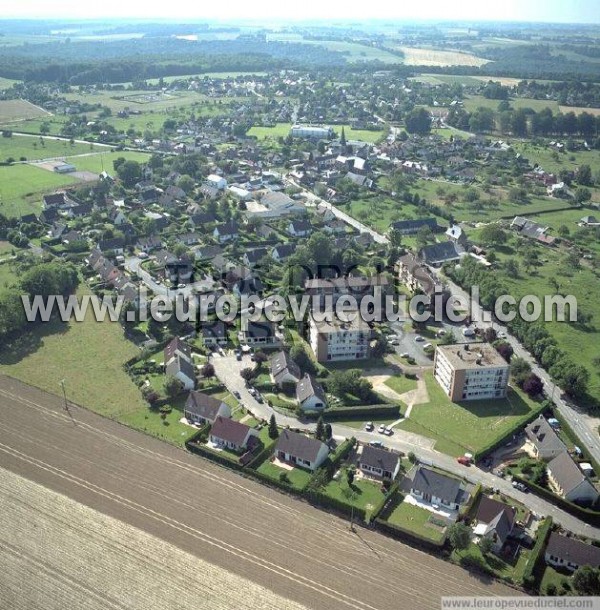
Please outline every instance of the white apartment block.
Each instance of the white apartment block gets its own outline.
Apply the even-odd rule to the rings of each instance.
[[[370,348],[371,330],[368,324],[357,314],[354,320],[346,322],[334,318],[331,322],[323,321],[317,321],[311,316],[309,320],[309,343],[319,362],[327,362],[364,359],[369,358]]]
[[[491,345],[486,343],[461,344],[442,346],[437,346],[434,362],[434,376],[447,395],[455,402],[506,397],[509,374],[509,365]]]

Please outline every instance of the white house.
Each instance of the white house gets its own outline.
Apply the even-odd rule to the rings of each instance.
[[[325,408],[327,403],[325,392],[322,387],[313,377],[307,374],[296,384],[296,398],[301,409],[306,410],[320,410]]]
[[[220,176],[215,174],[211,174],[206,178],[205,183],[209,186],[217,189],[218,190],[224,190],[227,186],[227,180]]]
[[[294,432],[290,430],[283,430],[280,435],[275,448],[275,456],[281,461],[286,462],[313,471],[321,465],[327,457],[329,452],[327,445],[322,442],[299,433]]]

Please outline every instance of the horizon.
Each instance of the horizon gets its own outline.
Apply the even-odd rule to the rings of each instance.
[[[155,20],[174,22],[182,20],[203,21],[214,21],[219,23],[268,21],[275,22],[331,22],[346,23],[360,20],[364,22],[448,22],[479,23],[483,22],[573,25],[600,25],[600,13],[597,9],[596,0],[577,0],[567,5],[560,0],[548,0],[540,15],[539,3],[530,1],[506,0],[500,5],[487,5],[474,0],[467,0],[459,6],[451,6],[440,0],[432,0],[424,6],[392,7],[383,3],[371,4],[368,10],[360,6],[347,6],[340,0],[331,0],[327,4],[304,3],[301,17],[296,7],[285,7],[271,0],[263,0],[249,5],[238,0],[233,0],[228,4],[230,8],[225,16],[221,7],[207,6],[200,8],[190,7],[180,0],[175,0],[167,6],[157,4],[150,7],[139,0],[133,0],[125,6],[117,0],[106,0],[101,6],[76,6],[65,0],[58,0],[50,4],[37,0],[23,0],[17,6],[0,8],[0,20],[68,21],[134,21],[145,22]]]

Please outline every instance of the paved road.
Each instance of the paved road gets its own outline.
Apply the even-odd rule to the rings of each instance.
[[[246,578],[304,606],[316,609],[397,610],[398,606],[438,610],[441,595],[506,595],[513,592],[504,585],[475,577],[462,569],[369,530],[358,528],[356,534],[349,531],[347,522],[275,491],[207,461],[72,405],[67,414],[60,399],[5,377],[0,377],[0,457],[3,467],[168,542],[212,564]],[[119,608],[136,608],[125,599]]]
[[[157,295],[161,295],[174,299],[177,294],[181,294],[186,298],[190,296],[194,291],[202,292],[206,292],[214,288],[215,284],[213,279],[207,276],[202,280],[191,283],[180,289],[176,288],[170,288],[162,283],[158,284],[150,273],[144,270],[141,266],[143,260],[135,256],[125,258],[125,268],[131,273],[138,275],[146,286]]]
[[[541,498],[531,493],[523,493],[513,488],[511,482],[496,476],[473,465],[468,467],[458,464],[455,458],[439,452],[433,449],[434,442],[428,438],[396,428],[392,437],[383,437],[376,432],[368,432],[345,425],[332,423],[333,434],[337,438],[349,438],[353,436],[362,442],[367,443],[373,440],[380,440],[388,447],[407,454],[412,451],[420,459],[426,463],[435,465],[459,476],[464,477],[473,483],[482,483],[488,487],[500,489],[504,494],[513,497],[527,506],[537,514],[552,516],[554,520],[575,533],[600,539],[600,529],[586,524]],[[283,415],[267,405],[266,402],[258,403],[245,386],[245,382],[239,374],[241,369],[253,365],[246,355],[240,363],[233,355],[213,355],[211,361],[215,368],[215,373],[231,392],[238,391],[241,396],[241,402],[256,418],[268,420],[274,413],[279,425],[311,431],[317,426],[313,422],[299,420],[295,417]]]

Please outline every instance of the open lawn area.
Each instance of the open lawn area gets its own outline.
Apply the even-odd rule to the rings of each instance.
[[[512,556],[508,556],[501,557],[493,553],[483,555],[478,545],[471,543],[469,548],[459,551],[454,550],[451,556],[452,560],[466,567],[480,566],[483,570],[491,572],[496,576],[500,578],[509,579],[515,582],[518,581],[525,567],[529,553],[530,552],[524,549],[519,553],[517,557]]]
[[[400,46],[398,49],[404,53],[404,63],[408,65],[429,66],[452,66],[456,65],[475,66],[482,66],[490,61],[469,53],[456,51],[442,50]]]
[[[551,100],[540,100],[529,98],[515,98],[509,98],[510,106],[515,109],[524,108],[530,108],[537,112],[545,108],[550,108],[555,113],[559,113],[559,106],[557,101]],[[467,111],[471,112],[480,107],[485,107],[496,111],[501,100],[493,99],[489,99],[483,96],[477,96],[467,97],[464,102],[464,106]]]
[[[394,375],[385,381],[385,386],[386,385],[397,393],[400,394],[416,389],[418,383],[416,379],[410,378],[403,375]]]
[[[128,160],[134,160],[142,163],[147,162],[150,154],[127,151],[119,151],[117,152],[103,152],[100,154],[71,158],[66,159],[75,165],[78,171],[87,171],[99,174],[104,169],[110,174],[115,175],[113,163],[117,159],[122,157]]]
[[[341,472],[339,480],[331,480],[323,490],[324,493],[333,498],[356,508],[364,509],[368,521],[370,512],[380,503],[384,496],[378,483],[364,479],[355,479],[351,487],[348,484],[347,477],[347,473],[344,468]]]
[[[71,143],[66,140],[57,140],[49,138],[21,136],[14,135],[9,138],[0,137],[0,161],[4,161],[11,156],[16,162],[23,158],[26,160],[37,160],[83,154],[106,149],[102,147],[92,144],[87,144]]]
[[[22,215],[28,213],[39,213],[42,208],[41,200],[44,193],[51,192],[56,189],[76,184],[77,180],[67,175],[62,175],[36,167],[25,164],[19,164],[10,166],[0,166],[0,212],[10,217]]]
[[[506,434],[511,430],[519,428],[531,415],[534,411],[541,409],[541,404],[534,401],[521,392],[510,389],[507,399],[471,401],[460,403],[452,403],[434,378],[431,370],[423,374],[427,385],[430,402],[414,406],[409,419],[399,424],[399,428],[419,433],[437,440],[435,448],[440,451],[458,456],[467,451],[475,453]]]
[[[545,566],[540,585],[540,593],[547,593],[547,589],[549,585],[554,585],[558,591],[566,588],[565,585],[570,588],[572,585],[572,579],[571,574],[564,572],[560,572],[550,566]]]
[[[358,140],[366,142],[375,143],[387,134],[384,130],[374,130],[354,129],[348,125],[331,125],[338,136],[341,134],[342,127],[344,127],[345,135],[348,140]],[[278,123],[273,127],[253,126],[246,135],[255,137],[259,140],[270,138],[286,137],[290,132],[292,126],[291,123]]]
[[[282,468],[273,464],[268,458],[256,470],[275,481],[279,481],[282,473],[286,474],[290,484],[297,490],[302,490],[308,483],[312,475],[309,471],[296,467],[290,470]]]
[[[137,349],[125,339],[120,324],[107,321],[100,323],[95,321],[90,308],[85,321],[68,323],[54,322],[32,326],[31,331],[16,338],[12,344],[4,346],[0,353],[0,373],[14,377],[54,394],[61,395],[60,381],[64,379],[69,400],[106,416],[118,418],[147,408],[139,390],[131,380],[123,368],[123,363],[137,353]],[[81,288],[78,294],[83,294],[87,289]]]
[[[0,103],[0,123],[15,121],[23,121],[29,119],[41,117],[47,117],[52,116],[48,112],[25,100],[2,100]]]
[[[386,520],[391,524],[414,533],[426,539],[436,542],[442,542],[445,537],[445,527],[443,526],[444,520],[427,510],[403,501],[403,497],[399,494],[394,500],[393,509]]]

